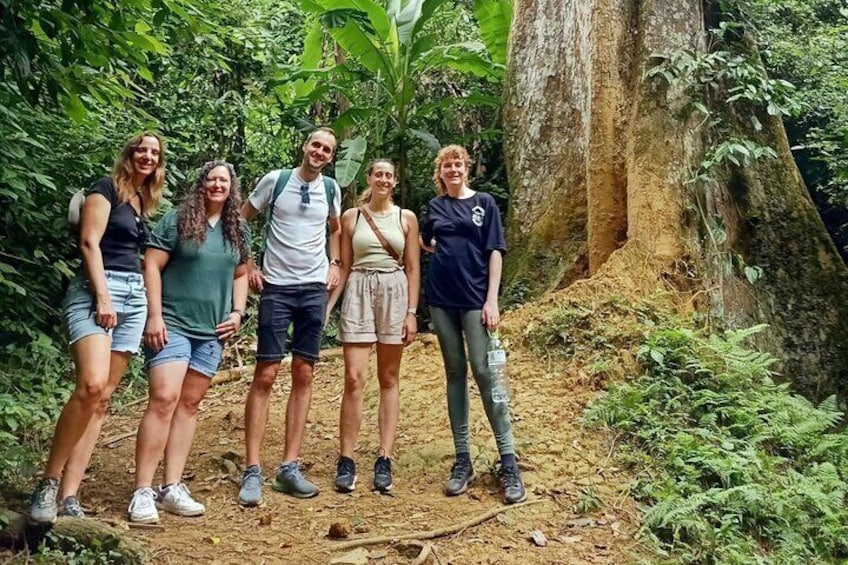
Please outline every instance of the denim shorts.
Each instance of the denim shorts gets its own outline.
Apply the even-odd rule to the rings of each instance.
[[[168,329],[168,341],[162,349],[156,353],[145,344],[144,350],[145,356],[145,369],[149,371],[152,367],[175,362],[188,362],[188,368],[211,378],[215,376],[223,355],[223,346],[218,339],[200,339],[187,337]]]
[[[280,286],[265,283],[260,299],[258,328],[257,361],[279,361],[285,357],[289,324],[293,325],[291,353],[312,362],[318,361],[323,332],[324,317],[328,301],[328,292],[325,284],[319,283]]]
[[[96,323],[96,304],[87,279],[84,275],[77,275],[71,280],[65,297],[62,304],[64,325],[69,337],[70,345],[89,335],[107,335],[111,337],[111,351],[137,353],[147,318],[147,302],[142,274],[138,273],[105,270],[105,277],[112,304],[117,314],[117,326],[107,331]]]

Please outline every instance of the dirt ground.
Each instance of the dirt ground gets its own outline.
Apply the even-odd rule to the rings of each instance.
[[[243,458],[243,408],[250,376],[212,388],[201,409],[198,432],[186,471],[186,480],[196,498],[207,505],[205,517],[181,518],[165,514],[156,529],[127,529],[126,534],[141,539],[152,551],[154,563],[329,563],[348,554],[327,536],[331,523],[348,521],[354,530],[348,539],[431,531],[464,522],[502,506],[495,477],[487,472],[496,458],[494,441],[475,388],[471,385],[472,455],[479,478],[464,496],[449,498],[441,492],[454,457],[445,403],[443,364],[433,336],[424,336],[408,348],[402,365],[400,426],[393,467],[395,483],[392,497],[368,491],[378,444],[376,374],[368,384],[357,459],[359,480],[355,494],[341,495],[332,490],[337,449],[338,414],[343,385],[343,363],[339,354],[331,352],[317,365],[313,400],[302,459],[308,477],[322,487],[319,497],[301,501],[271,491],[269,477],[281,457],[284,406],[288,389],[287,366],[283,366],[275,390],[262,460],[266,476],[265,501],[260,508],[242,509],[236,499]],[[434,550],[427,563],[457,564],[620,563],[631,561],[638,548],[634,535],[639,513],[624,488],[630,478],[614,465],[609,437],[582,429],[577,419],[594,394],[567,367],[545,366],[519,350],[509,357],[516,445],[530,499],[539,502],[506,511],[480,524],[431,540]],[[80,497],[93,516],[125,528],[126,510],[132,491],[134,436],[96,451]],[[414,563],[418,549],[384,542],[358,551],[374,564]],[[134,431],[144,407],[141,403],[109,418],[102,440]],[[542,533],[547,544],[540,546],[531,539],[534,532]],[[580,504],[591,512],[577,514]]]

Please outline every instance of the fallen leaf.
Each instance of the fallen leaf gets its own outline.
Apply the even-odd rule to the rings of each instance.
[[[565,524],[566,526],[574,528],[578,528],[587,527],[595,525],[595,520],[591,518],[579,518],[566,521]]]
[[[544,534],[539,530],[535,530],[530,534],[530,538],[537,547],[544,547],[548,545],[548,541]]]
[[[329,565],[367,565],[369,557],[368,551],[364,548],[360,547],[346,554],[331,560]]]
[[[216,536],[208,536],[210,537],[206,538],[212,545],[217,545],[221,543],[221,538]]]
[[[272,522],[272,514],[270,513],[266,513],[262,515],[261,515],[259,519],[259,525],[262,526],[267,526],[271,524]]]

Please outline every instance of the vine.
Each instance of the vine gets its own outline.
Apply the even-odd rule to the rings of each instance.
[[[757,114],[762,112],[780,118],[796,115],[803,108],[794,86],[787,81],[769,77],[755,50],[751,48],[750,34],[753,28],[744,12],[744,4],[723,2],[718,5],[723,21],[709,31],[708,48],[703,52],[688,50],[652,55],[653,64],[644,73],[643,80],[663,80],[667,86],[669,95],[682,93],[687,102],[682,109],[687,117],[697,114],[702,117],[695,129],[704,129],[707,146],[702,159],[690,172],[683,184],[692,194],[693,207],[708,241],[708,264],[714,264],[719,293],[723,289],[725,277],[735,270],[753,285],[765,272],[761,267],[746,264],[742,256],[723,246],[727,239],[720,216],[709,212],[707,202],[720,183],[731,175],[734,167],[738,169],[749,167],[762,160],[778,158],[777,150],[759,142],[755,137],[764,127]]]

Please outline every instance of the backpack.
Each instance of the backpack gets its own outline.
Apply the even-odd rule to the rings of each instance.
[[[268,210],[268,216],[266,224],[265,235],[260,251],[258,261],[260,269],[263,267],[264,259],[264,254],[270,232],[273,213],[275,203],[289,181],[294,169],[281,169],[274,187]],[[328,206],[328,219],[332,208],[335,195],[335,182],[324,174],[323,180]]]

